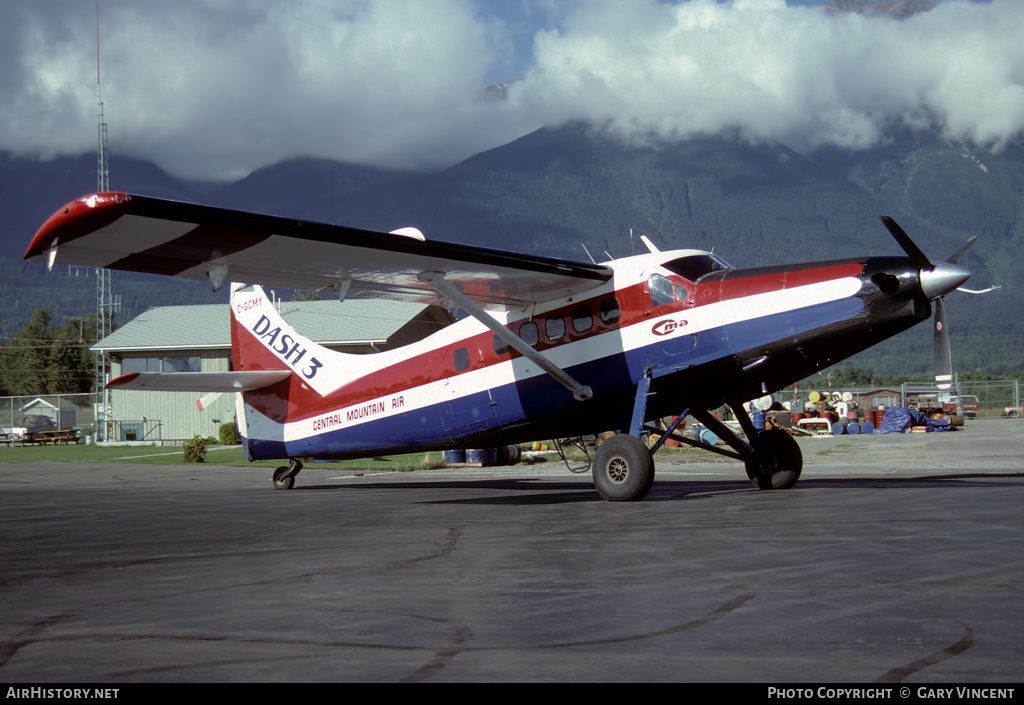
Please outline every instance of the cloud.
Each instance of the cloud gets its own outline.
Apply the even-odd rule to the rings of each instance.
[[[227,179],[290,156],[313,155],[390,167],[439,167],[504,143],[542,125],[585,119],[631,143],[679,139],[728,128],[754,139],[776,139],[797,148],[829,143],[857,149],[878,142],[887,126],[900,122],[934,122],[952,135],[998,147],[1024,129],[1024,55],[1017,47],[1016,28],[1024,25],[1024,2],[1000,0],[987,4],[949,2],[905,21],[849,15],[828,16],[819,8],[788,7],[783,0],[692,0],[673,4],[644,0],[584,0],[556,5],[545,0],[508,5],[487,0],[312,0],[301,3],[257,3],[205,0],[153,3],[107,0],[101,3],[102,91],[112,151],[151,159],[178,176]],[[96,145],[95,6],[72,0],[55,0],[7,9],[0,35],[0,149],[48,155],[89,151]],[[497,68],[528,65],[504,102],[484,99],[480,90]],[[531,55],[522,56],[523,38],[532,36]]]
[[[175,173],[191,176],[232,176],[285,157],[306,154],[405,167],[452,161],[493,145],[494,124],[482,131],[487,103],[479,97],[486,71],[500,42],[500,27],[465,0],[428,0],[277,3],[251,3],[187,0],[174,3],[104,2],[101,6],[102,91],[111,150],[151,158]],[[92,3],[64,3],[66,12],[54,12],[53,2],[20,10],[1,37],[10,41],[4,60],[12,65],[16,76],[6,82],[8,99],[0,108],[0,147],[48,155],[96,148],[95,17]]]
[[[516,87],[513,98],[551,121],[587,118],[609,132],[634,142],[681,139],[692,135],[736,128],[752,139],[773,139],[806,149],[825,143],[856,149],[876,143],[889,124],[931,122],[951,134],[998,148],[1024,127],[1024,52],[1018,51],[1018,29],[1024,21],[1024,4],[1005,0],[986,5],[952,1],[904,21],[851,15],[828,16],[818,8],[787,7],[782,0],[736,0],[730,3],[696,0],[671,6],[649,1],[631,3],[595,2],[580,6],[561,29],[538,33],[535,44],[536,63],[526,82]]]

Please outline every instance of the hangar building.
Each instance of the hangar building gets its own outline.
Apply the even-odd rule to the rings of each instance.
[[[113,358],[113,376],[134,372],[171,372],[226,371],[231,369],[229,304],[155,307],[138,316],[92,347],[93,352],[106,352]],[[278,309],[283,318],[298,331],[315,342],[335,350],[350,353],[369,353],[396,348],[424,338],[455,320],[450,313],[439,306],[386,300],[337,299],[328,301],[278,301]],[[106,441],[156,441],[174,444],[182,443],[196,435],[217,437],[219,426],[234,420],[235,404],[234,394],[224,394],[200,410],[196,407],[199,393],[111,390],[112,420],[107,426]]]

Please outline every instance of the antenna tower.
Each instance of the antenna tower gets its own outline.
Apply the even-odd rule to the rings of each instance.
[[[96,1],[97,87],[98,145],[97,163],[98,192],[110,191],[108,157],[107,132],[100,86],[99,17],[99,0]],[[119,302],[115,302],[111,286],[111,273],[108,269],[96,268],[97,291],[96,332],[97,341],[102,340],[113,332],[113,316],[119,308]],[[104,389],[111,369],[111,360],[109,354],[100,351],[96,354],[95,381],[95,389],[101,396],[96,420],[101,422],[102,440],[109,440],[111,409],[109,392]]]

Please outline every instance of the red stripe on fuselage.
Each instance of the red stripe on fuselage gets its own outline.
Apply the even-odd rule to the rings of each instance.
[[[821,267],[815,267],[803,269],[787,269],[783,271],[745,277],[733,278],[729,275],[722,279],[718,298],[701,303],[710,303],[756,295],[784,289],[790,289],[842,278],[855,277],[863,273],[863,264],[859,262],[851,262]],[[739,274],[744,270],[736,270]]]

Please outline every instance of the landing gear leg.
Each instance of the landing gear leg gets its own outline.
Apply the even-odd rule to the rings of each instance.
[[[275,489],[284,490],[292,489],[296,476],[302,468],[302,463],[296,459],[291,459],[289,466],[278,467],[273,474],[273,482]]]

